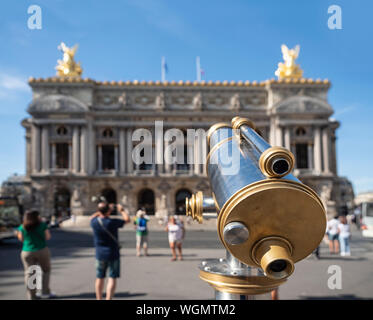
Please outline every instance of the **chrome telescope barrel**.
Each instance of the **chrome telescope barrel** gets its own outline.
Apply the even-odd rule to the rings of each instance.
[[[238,117],[234,117],[232,120],[232,128],[240,130],[240,133],[244,139],[250,143],[261,153],[270,148],[271,148],[271,145],[267,142],[256,132],[256,128],[253,122],[245,118]]]
[[[233,128],[223,124],[218,124],[211,127],[208,133],[208,139],[210,143],[210,151],[207,157],[206,165],[212,193],[218,214],[218,236],[230,254],[246,265],[260,267],[268,277],[275,279],[283,279],[289,276],[294,270],[294,263],[305,258],[315,249],[323,238],[326,226],[326,219],[325,210],[321,201],[313,190],[302,183],[290,173],[294,159],[291,153],[286,149],[270,146],[255,132],[247,119],[233,118]],[[192,213],[202,221],[203,211],[203,194],[188,200],[187,212]],[[280,159],[285,159],[288,165],[286,173],[275,171],[283,166]],[[238,134],[235,129],[242,129]]]
[[[241,136],[254,148],[260,153],[259,166],[262,172],[268,177],[282,177],[292,172],[294,165],[294,155],[288,150],[281,147],[272,147],[256,132],[255,125],[249,120],[245,118],[236,117],[232,119],[232,128],[239,131]]]

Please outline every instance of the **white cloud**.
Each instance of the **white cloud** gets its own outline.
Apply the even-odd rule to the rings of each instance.
[[[346,113],[349,113],[358,109],[359,108],[355,105],[351,105],[353,106],[349,106],[341,108],[335,111],[337,112],[334,113],[334,117],[338,117]]]
[[[18,76],[10,74],[8,74],[0,73],[0,99],[5,100],[13,99],[17,98],[20,93],[29,93],[30,89],[27,83],[26,77]]]
[[[28,92],[29,90],[29,86],[27,85],[27,81],[23,78],[7,74],[0,74],[0,88],[3,89],[8,90],[12,90]]]

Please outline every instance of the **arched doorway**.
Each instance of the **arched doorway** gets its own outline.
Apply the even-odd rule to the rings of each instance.
[[[154,192],[150,189],[144,189],[140,191],[138,195],[138,206],[139,208],[144,207],[148,215],[154,215],[155,211],[154,200]]]
[[[177,191],[175,197],[175,213],[178,215],[184,215],[186,214],[185,209],[185,199],[191,197],[192,193],[187,189],[181,189]]]
[[[70,201],[71,197],[70,192],[68,189],[63,188],[57,190],[54,195],[54,214],[57,219],[66,217],[70,216],[71,212],[70,207]]]
[[[108,203],[112,203],[116,204],[117,202],[117,196],[115,190],[114,190],[110,188],[107,188],[103,190],[102,189],[101,196],[105,198],[105,199]]]

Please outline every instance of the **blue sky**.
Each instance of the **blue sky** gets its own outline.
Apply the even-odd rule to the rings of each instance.
[[[167,80],[195,80],[195,57],[200,56],[206,80],[264,80],[273,78],[277,65],[282,59],[280,47],[285,42],[290,48],[300,43],[301,49],[298,61],[303,69],[305,78],[328,78],[332,83],[329,95],[329,101],[336,111],[333,117],[340,121],[337,146],[339,175],[346,176],[353,182],[356,193],[373,189],[373,174],[371,168],[373,153],[373,1],[360,1],[318,0],[314,1],[274,0],[186,1],[154,0],[92,1],[26,1],[19,0],[3,2],[0,11],[0,182],[15,172],[23,175],[25,168],[25,154],[24,131],[20,124],[21,120],[27,116],[26,108],[31,99],[31,93],[27,83],[28,77],[49,77],[55,74],[54,67],[61,54],[56,48],[62,40],[69,46],[80,43],[76,57],[84,69],[83,76],[99,80],[160,80],[161,57],[165,55],[168,67]],[[29,30],[27,26],[27,7],[32,4],[38,4],[42,10],[42,30]],[[335,4],[342,8],[342,30],[331,30],[327,28],[328,7]]]

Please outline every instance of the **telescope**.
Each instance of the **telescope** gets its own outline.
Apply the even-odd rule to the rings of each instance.
[[[210,128],[207,135],[210,150],[206,159],[206,169],[213,197],[205,197],[201,191],[186,199],[186,214],[201,223],[207,218],[217,218],[217,232],[220,240],[227,251],[227,257],[223,259],[202,262],[200,266],[200,278],[213,286],[217,299],[252,299],[253,295],[267,293],[284,283],[294,270],[294,264],[310,255],[318,246],[322,240],[326,227],[326,213],[322,202],[314,191],[299,180],[292,173],[294,166],[294,155],[288,150],[281,147],[273,147],[260,136],[253,122],[246,118],[234,117],[230,123],[217,123]]]

